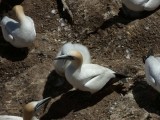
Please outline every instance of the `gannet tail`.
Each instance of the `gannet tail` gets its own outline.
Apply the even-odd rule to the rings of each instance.
[[[142,57],[143,61],[144,64],[146,60],[149,56],[153,56],[154,55],[153,50],[153,48],[150,48],[147,54],[147,55]]]
[[[113,84],[118,82],[121,81],[124,83],[123,79],[124,81],[124,78],[130,77],[120,73],[113,73],[115,74],[115,78],[112,78],[107,84],[107,86],[113,85]]]
[[[125,75],[123,75],[125,74],[115,73],[116,78],[121,79],[129,77]]]

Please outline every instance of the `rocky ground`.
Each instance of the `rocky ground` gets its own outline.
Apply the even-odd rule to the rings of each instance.
[[[28,49],[17,49],[5,42],[1,33],[0,40],[0,101],[0,114],[6,114],[22,116],[22,106],[27,103],[33,100],[37,100],[48,96],[52,96],[52,99],[46,108],[45,112],[36,115],[43,120],[59,119],[68,120],[76,119],[77,120],[136,120],[160,120],[160,111],[159,94],[154,90],[145,82],[144,67],[141,57],[146,54],[149,48],[153,47],[156,56],[158,56],[160,52],[159,48],[160,42],[160,11],[158,10],[152,14],[140,19],[131,20],[124,18],[121,14],[121,1],[115,0],[92,0],[94,1],[86,0],[85,1],[79,0],[66,0],[66,4],[71,12],[69,19],[69,23],[64,22],[60,17],[68,17],[63,13],[62,4],[59,0],[25,0],[22,4],[24,7],[26,15],[32,17],[35,22],[37,37],[34,45]],[[80,43],[88,47],[90,51],[92,59],[92,63],[96,63],[110,68],[116,71],[130,76],[124,84],[118,82],[112,85],[108,85],[101,91],[89,98],[84,92],[77,91],[73,91],[71,86],[67,83],[57,87],[57,81],[61,78],[55,73],[54,68],[53,59],[61,46],[67,42]],[[13,13],[9,11],[8,15],[14,17]]]

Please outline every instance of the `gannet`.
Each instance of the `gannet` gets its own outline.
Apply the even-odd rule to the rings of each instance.
[[[160,0],[122,0],[123,6],[124,6],[123,9],[124,13],[128,15],[129,16],[133,16],[133,17],[135,16],[136,17],[141,15],[143,11],[152,11],[159,7],[160,3]],[[135,15],[133,15],[132,15],[133,13]]]
[[[51,100],[51,97],[49,97],[44,99],[43,99],[39,101],[34,101],[29,103],[24,106],[23,111],[23,119],[22,117],[7,115],[0,115],[0,120],[38,120],[34,115],[43,105]]]
[[[67,42],[69,43],[64,44],[59,51],[57,55],[57,57],[63,55],[67,55],[70,51],[75,50],[79,51],[82,55],[83,57],[83,64],[89,63],[91,62],[91,58],[90,53],[88,49],[88,48],[81,44],[75,43],[76,44],[72,44],[71,42]],[[55,70],[59,75],[64,77],[65,76],[65,72],[64,71],[67,66],[69,63],[69,61],[68,61],[64,59],[65,60],[56,61],[54,62]]]
[[[97,92],[102,89],[111,78],[114,78],[119,75],[120,77],[120,74],[115,74],[117,73],[108,68],[95,64],[87,63],[89,64],[83,64],[83,58],[82,54],[78,51],[71,51],[66,55],[62,55],[55,58],[55,60],[68,60],[72,62],[66,67],[65,72],[65,76],[67,80],[73,87],[82,91],[86,91],[91,93],[92,94]],[[127,76],[121,75],[121,77],[125,77]]]
[[[160,92],[160,57],[154,57],[153,55],[153,51],[151,48],[146,56],[143,56],[143,61],[145,65],[145,74],[147,83],[150,85],[159,92]]]
[[[13,10],[16,14],[16,16],[18,20],[18,23],[17,21],[13,19],[8,17],[9,16],[4,16],[1,21],[1,26],[3,35],[5,40],[11,44],[15,47],[21,48],[26,47],[28,47],[33,44],[33,40],[34,41],[36,37],[36,33],[34,23],[32,19],[28,16],[27,17],[24,13],[23,7],[20,5],[15,5],[13,8]]]

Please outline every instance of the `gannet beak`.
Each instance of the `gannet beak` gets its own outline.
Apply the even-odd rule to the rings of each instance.
[[[63,59],[68,60],[74,60],[74,57],[69,55],[62,55],[57,57],[53,60],[65,60]]]
[[[153,50],[153,48],[151,48],[151,50],[150,48],[147,54],[147,55],[142,57],[143,63],[145,63],[146,59],[150,56],[154,55]]]
[[[38,111],[44,104],[49,102],[51,99],[51,97],[47,97],[47,98],[40,100],[35,107],[35,111]]]

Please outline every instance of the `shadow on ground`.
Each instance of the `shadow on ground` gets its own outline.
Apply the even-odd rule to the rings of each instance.
[[[0,56],[3,58],[5,58],[14,62],[15,61],[19,61],[23,60],[27,57],[29,49],[28,51],[28,48],[16,48],[7,43],[0,42]],[[1,42],[1,38],[0,40]]]
[[[134,13],[130,13],[130,15],[128,15],[124,14],[124,9],[122,9],[127,7],[124,7],[124,4],[123,7],[120,8],[119,11],[118,15],[116,15],[112,17],[109,19],[108,19],[101,24],[96,30],[88,34],[93,34],[97,33],[99,29],[104,30],[107,28],[111,27],[111,26],[115,25],[120,28],[122,28],[124,24],[125,25],[126,25],[135,20],[139,19],[143,19],[149,16],[155,12],[160,9],[160,8],[159,6],[156,10],[152,11],[145,11],[141,13],[139,17],[133,17],[132,14]]]
[[[159,93],[155,90],[149,85],[148,86],[147,82],[142,79],[144,79],[144,75],[142,78],[142,76],[138,76],[136,79],[136,80],[133,87],[132,86],[134,98],[137,103],[141,109],[142,108],[143,108],[150,113],[154,113],[158,115],[160,115],[160,93]]]
[[[57,8],[61,19],[62,18],[63,18],[67,20],[69,24],[71,24],[72,26],[73,22],[72,17],[70,11],[69,13],[69,9],[65,8],[68,6],[64,6],[63,1],[61,0],[56,0],[57,4]]]
[[[136,12],[129,9],[123,4],[122,5],[122,6],[119,10],[119,14],[118,12],[119,17],[123,17],[125,19],[131,20],[132,21],[138,19],[143,19],[149,16],[154,13],[158,10],[159,10],[160,7],[159,7],[156,9],[152,11],[148,11]]]
[[[0,14],[4,13],[2,12],[7,12],[11,10],[15,5],[17,5],[21,4],[24,0],[1,0],[0,7]]]
[[[16,48],[14,47],[4,40],[1,30],[0,32],[0,55],[2,58],[6,58],[8,60],[15,61],[19,61],[23,60],[27,57],[29,50],[28,48]]]
[[[55,70],[54,70],[48,75],[47,79],[44,89],[43,94],[43,98],[50,97],[54,98],[62,94],[68,92],[71,88],[72,90],[72,86],[66,81],[68,80],[64,80],[66,79],[62,77],[57,74]]]
[[[57,101],[53,102],[49,108],[48,112],[41,118],[41,120],[45,120],[58,119],[62,118],[69,114],[71,112],[75,112],[86,108],[90,106],[92,106],[96,104],[100,101],[106,96],[110,94],[114,91],[118,93],[123,93],[123,88],[125,87],[121,84],[115,85],[111,85],[109,82],[103,89],[96,93],[92,95],[88,92],[79,91],[79,90],[70,91],[62,95]],[[51,88],[49,89],[53,92],[54,92]]]

